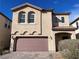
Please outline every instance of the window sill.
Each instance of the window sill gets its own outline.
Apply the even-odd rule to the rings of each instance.
[[[24,25],[35,25],[37,23],[19,23],[17,24]]]
[[[36,24],[34,23],[26,23],[29,24]]]
[[[25,23],[17,23],[20,24],[27,24]]]

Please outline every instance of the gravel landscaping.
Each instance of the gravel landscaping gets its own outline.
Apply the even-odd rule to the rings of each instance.
[[[53,59],[53,54],[48,52],[14,52],[0,56],[0,59]]]

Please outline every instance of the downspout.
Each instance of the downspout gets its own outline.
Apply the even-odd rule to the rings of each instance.
[[[40,35],[42,35],[42,12],[41,10],[41,14],[40,17],[41,15],[40,22]]]

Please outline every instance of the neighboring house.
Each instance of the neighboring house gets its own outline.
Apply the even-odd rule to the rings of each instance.
[[[4,49],[2,50],[7,49],[11,48],[10,47],[10,42],[11,30],[11,20],[6,16],[2,13],[0,11],[0,49]]]
[[[69,39],[75,39],[75,33],[74,35],[75,31],[74,33],[75,28],[70,26],[69,25],[69,14],[71,13],[54,13],[52,9],[48,9],[48,10],[40,8],[40,7],[27,3],[20,5],[13,8],[12,9],[13,13],[13,17],[11,36],[11,51],[34,51],[32,52],[37,51],[45,51],[54,52],[58,50],[58,43],[60,40]]]
[[[75,33],[77,39],[79,39],[79,17],[72,22],[69,24],[76,28]]]

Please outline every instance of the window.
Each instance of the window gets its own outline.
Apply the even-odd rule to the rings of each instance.
[[[3,25],[6,27],[4,28],[7,28],[7,24]]]
[[[31,11],[31,12],[28,13],[28,23],[34,23],[35,13]]]
[[[61,17],[61,20],[63,24],[64,22],[64,17]]]
[[[79,28],[78,23],[79,22],[76,22],[77,30]]]
[[[19,15],[18,20],[19,18],[18,22],[20,23],[24,23],[25,21],[25,12],[20,12]]]

